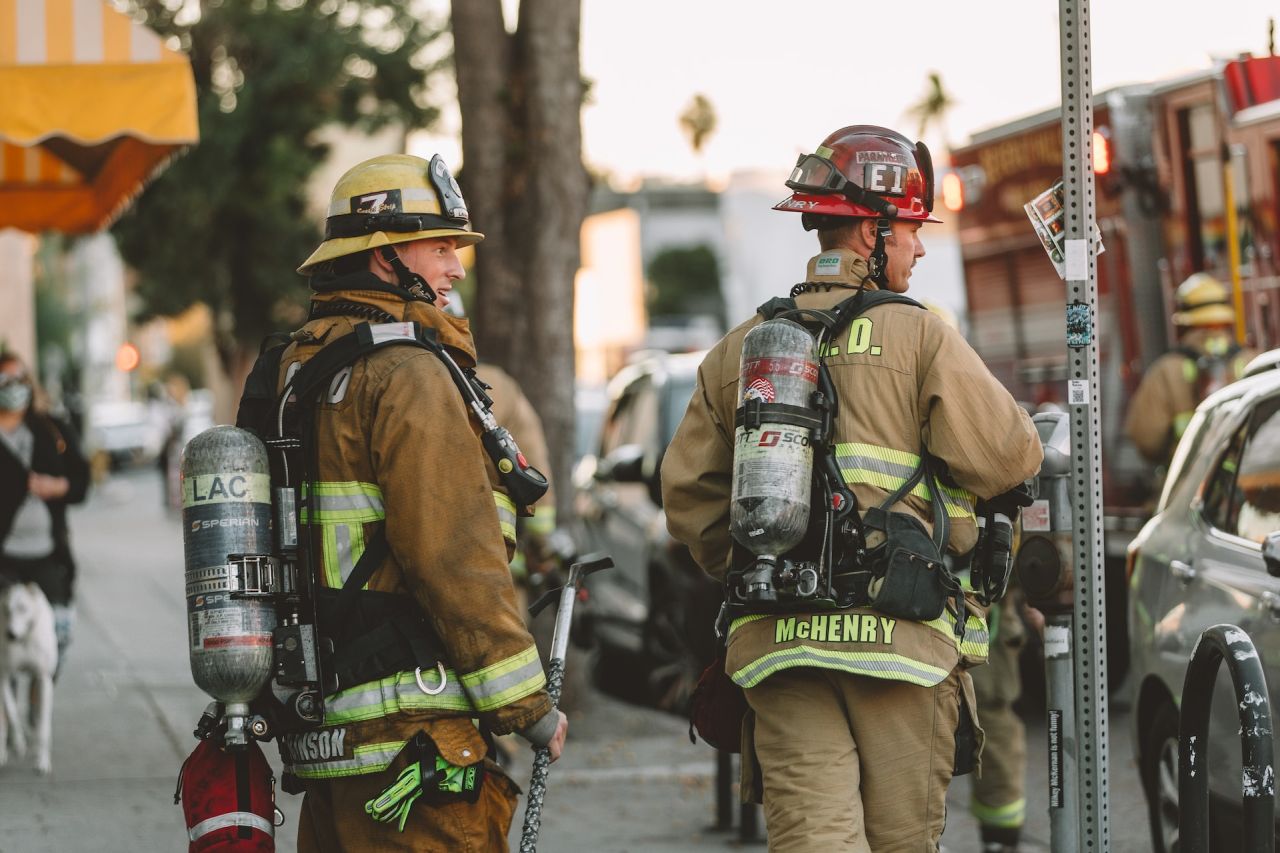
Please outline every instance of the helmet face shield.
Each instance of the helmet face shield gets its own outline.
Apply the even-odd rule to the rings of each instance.
[[[431,158],[428,170],[428,178],[439,199],[442,215],[447,218],[457,220],[459,224],[464,226],[469,223],[469,213],[459,185],[448,170],[446,164],[438,153]]]
[[[801,154],[785,186],[799,192],[817,194],[841,192],[848,181],[829,159],[813,154]]]

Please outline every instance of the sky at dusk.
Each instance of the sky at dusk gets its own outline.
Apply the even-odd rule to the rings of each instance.
[[[937,70],[956,104],[947,121],[949,142],[962,145],[972,132],[1057,105],[1060,95],[1058,3],[1047,0],[980,0],[968,4],[927,0],[909,4],[847,0],[736,0],[583,0],[582,63],[584,75],[593,81],[591,103],[583,111],[584,153],[590,165],[624,180],[642,175],[722,177],[737,169],[789,169],[800,150],[812,150],[829,131],[850,123],[884,124],[915,136],[915,122],[905,111],[926,92],[927,74]],[[1152,81],[1211,68],[1213,59],[1267,51],[1267,19],[1280,11],[1265,0],[1223,0],[1214,4],[1184,0],[1111,0],[1090,3],[1094,91],[1125,83]],[[700,157],[694,156],[677,118],[696,92],[709,97],[720,123]],[[433,149],[456,161],[457,109],[448,109],[439,134],[412,140],[415,153]],[[936,130],[925,138],[936,149],[943,140]],[[503,0],[511,21],[517,0]],[[433,6],[447,12],[445,0],[431,0]]]

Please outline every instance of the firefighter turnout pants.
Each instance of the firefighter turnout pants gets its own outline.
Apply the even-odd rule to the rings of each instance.
[[[761,776],[770,851],[829,853],[933,853],[944,828],[946,794],[954,766],[955,737],[966,674],[958,668],[934,688],[816,668],[795,668],[778,672],[745,693],[755,721],[744,745],[753,745]]]
[[[297,847],[298,853],[418,853],[422,851],[456,851],[470,853],[508,849],[507,838],[518,797],[518,788],[497,765],[486,759],[487,768],[479,798],[474,804],[461,801],[430,805],[420,800],[413,805],[403,831],[398,831],[397,822],[380,823],[366,813],[365,805],[395,781],[406,764],[405,755],[400,755],[388,770],[376,773],[305,782],[306,791],[300,814]]]

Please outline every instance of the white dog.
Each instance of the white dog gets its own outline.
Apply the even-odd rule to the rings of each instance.
[[[44,775],[51,770],[51,745],[53,677],[58,661],[58,651],[53,610],[46,597],[34,582],[12,584],[0,590],[0,766],[7,762],[10,741],[19,756],[27,754],[27,728],[30,723],[35,770]],[[28,713],[20,712],[17,698],[19,674],[30,675],[31,683],[30,695],[32,705]]]

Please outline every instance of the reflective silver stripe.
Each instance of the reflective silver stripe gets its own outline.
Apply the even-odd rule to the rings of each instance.
[[[209,818],[198,823],[189,829],[189,840],[193,842],[210,833],[223,828],[247,826],[260,831],[274,838],[274,826],[271,821],[257,814],[249,812],[232,812]]]
[[[385,517],[384,505],[380,496],[369,494],[353,494],[337,495],[315,494],[310,496],[311,507],[320,512],[370,510],[380,518]]]
[[[846,483],[872,485],[892,492],[899,488],[912,477],[919,462],[918,457],[904,452],[855,444],[839,444],[836,451],[837,464]],[[938,491],[950,517],[973,518],[975,500],[967,491],[938,483]],[[922,482],[913,487],[911,494],[926,501],[932,501],[927,484]],[[880,455],[851,452],[852,448],[862,448],[870,450],[876,454],[893,455],[893,460]]]
[[[765,655],[732,674],[732,681],[745,688],[752,687],[779,671],[797,666],[807,666],[844,671],[850,673],[905,681],[923,686],[935,686],[946,678],[948,671],[893,653],[839,652],[807,646],[797,646]]]
[[[391,743],[373,744],[355,747],[353,759],[309,762],[286,765],[286,769],[291,771],[301,778],[316,779],[340,777],[378,772],[390,765],[407,741],[400,741]]]
[[[379,718],[405,710],[430,710],[449,711],[471,714],[474,708],[453,670],[446,669],[446,685],[444,690],[434,695],[424,694],[417,684],[413,672],[403,672],[378,681],[366,682],[338,693],[326,700],[324,726],[332,726]],[[423,672],[423,680],[434,687],[438,675]]]
[[[340,524],[334,526],[335,549],[340,577],[344,584],[351,574],[354,568],[354,561],[352,557],[352,545],[351,541],[352,529],[350,525]]]
[[[482,712],[506,705],[538,691],[546,684],[545,677],[536,646],[531,646],[524,651],[489,667],[462,677],[462,683],[476,709]]]
[[[439,200],[434,190],[418,187],[404,187],[399,189],[402,202],[415,202],[424,201],[433,202],[439,207]],[[328,215],[333,216],[353,213],[351,199],[336,199],[331,202]],[[431,213],[431,211],[419,211],[425,213]],[[416,211],[405,211],[411,213]]]

